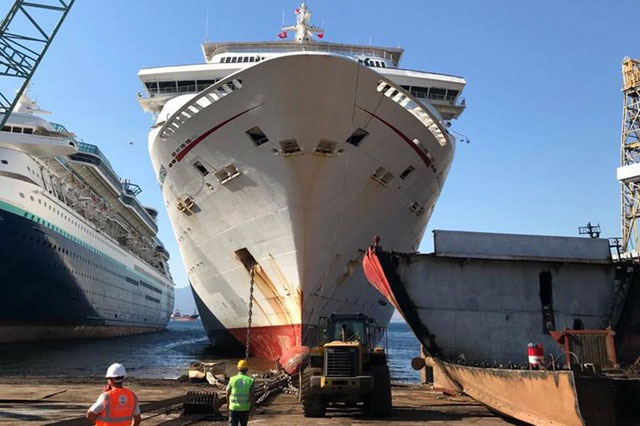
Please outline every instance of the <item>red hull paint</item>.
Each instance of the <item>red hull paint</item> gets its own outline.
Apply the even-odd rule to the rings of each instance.
[[[188,153],[190,151],[207,137],[225,125],[248,112],[262,105],[258,105],[237,114],[218,124],[201,135],[184,147],[181,151],[177,153],[175,157],[177,161],[181,161]]]
[[[365,254],[363,261],[363,268],[365,276],[370,283],[390,302],[391,302],[398,311],[404,316],[404,314],[396,299],[378,258],[374,247],[370,247]]]
[[[257,357],[271,360],[275,360],[281,357],[281,355],[295,347],[299,347],[302,345],[301,334],[301,324],[295,325],[287,325],[260,327],[251,327],[250,349],[252,354]],[[247,328],[238,328],[236,329],[229,329],[229,332],[239,341],[246,346]]]

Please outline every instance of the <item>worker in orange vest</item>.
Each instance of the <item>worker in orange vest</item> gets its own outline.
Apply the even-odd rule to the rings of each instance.
[[[105,376],[108,380],[108,384],[95,403],[88,409],[86,416],[88,420],[95,421],[95,426],[135,426],[139,425],[141,421],[140,410],[137,397],[131,390],[123,387],[123,380],[126,373],[125,367],[121,364],[115,363],[109,367]]]

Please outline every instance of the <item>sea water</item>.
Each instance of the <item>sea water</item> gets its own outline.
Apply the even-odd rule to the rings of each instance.
[[[98,339],[86,339],[65,341],[9,344],[0,344],[0,376],[18,375],[37,376],[102,376],[111,363],[118,362],[125,364],[129,375],[137,377],[156,378],[176,378],[186,373],[190,363],[196,361],[225,360],[224,356],[213,352],[200,321],[186,322],[177,322],[171,321],[166,329],[160,332],[140,335]],[[388,328],[387,337],[387,348],[392,380],[408,382],[418,382],[419,373],[411,369],[410,362],[413,357],[419,356],[419,342],[405,323],[391,323]]]

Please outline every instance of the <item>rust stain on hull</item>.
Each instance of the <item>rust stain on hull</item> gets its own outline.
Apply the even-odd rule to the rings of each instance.
[[[238,259],[244,266],[249,275],[249,280],[252,267],[254,271],[254,284],[260,291],[275,314],[279,322],[286,324],[292,324],[291,318],[282,298],[275,285],[266,272],[249,251],[245,248],[235,251],[235,253]],[[253,303],[260,306],[255,298]],[[260,308],[264,314],[264,310],[261,306]]]
[[[585,424],[581,414],[573,372],[569,371],[521,370],[514,370],[472,367],[448,363],[429,357],[426,363],[434,367],[434,385],[452,391],[460,391],[497,411],[514,418],[536,425],[561,426],[581,426]]]
[[[256,285],[265,296],[265,298],[275,313],[278,319],[286,324],[292,324],[291,318],[275,286],[262,267],[256,263],[254,280]]]

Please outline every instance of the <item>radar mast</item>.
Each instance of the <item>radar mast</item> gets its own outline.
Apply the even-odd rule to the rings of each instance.
[[[294,31],[296,32],[295,39],[298,43],[305,43],[311,41],[314,34],[321,38],[323,37],[324,33],[323,29],[310,24],[311,12],[309,8],[307,7],[305,2],[302,2],[300,7],[295,10],[297,17],[297,22],[295,26],[282,27],[282,33],[286,35],[287,32]]]

